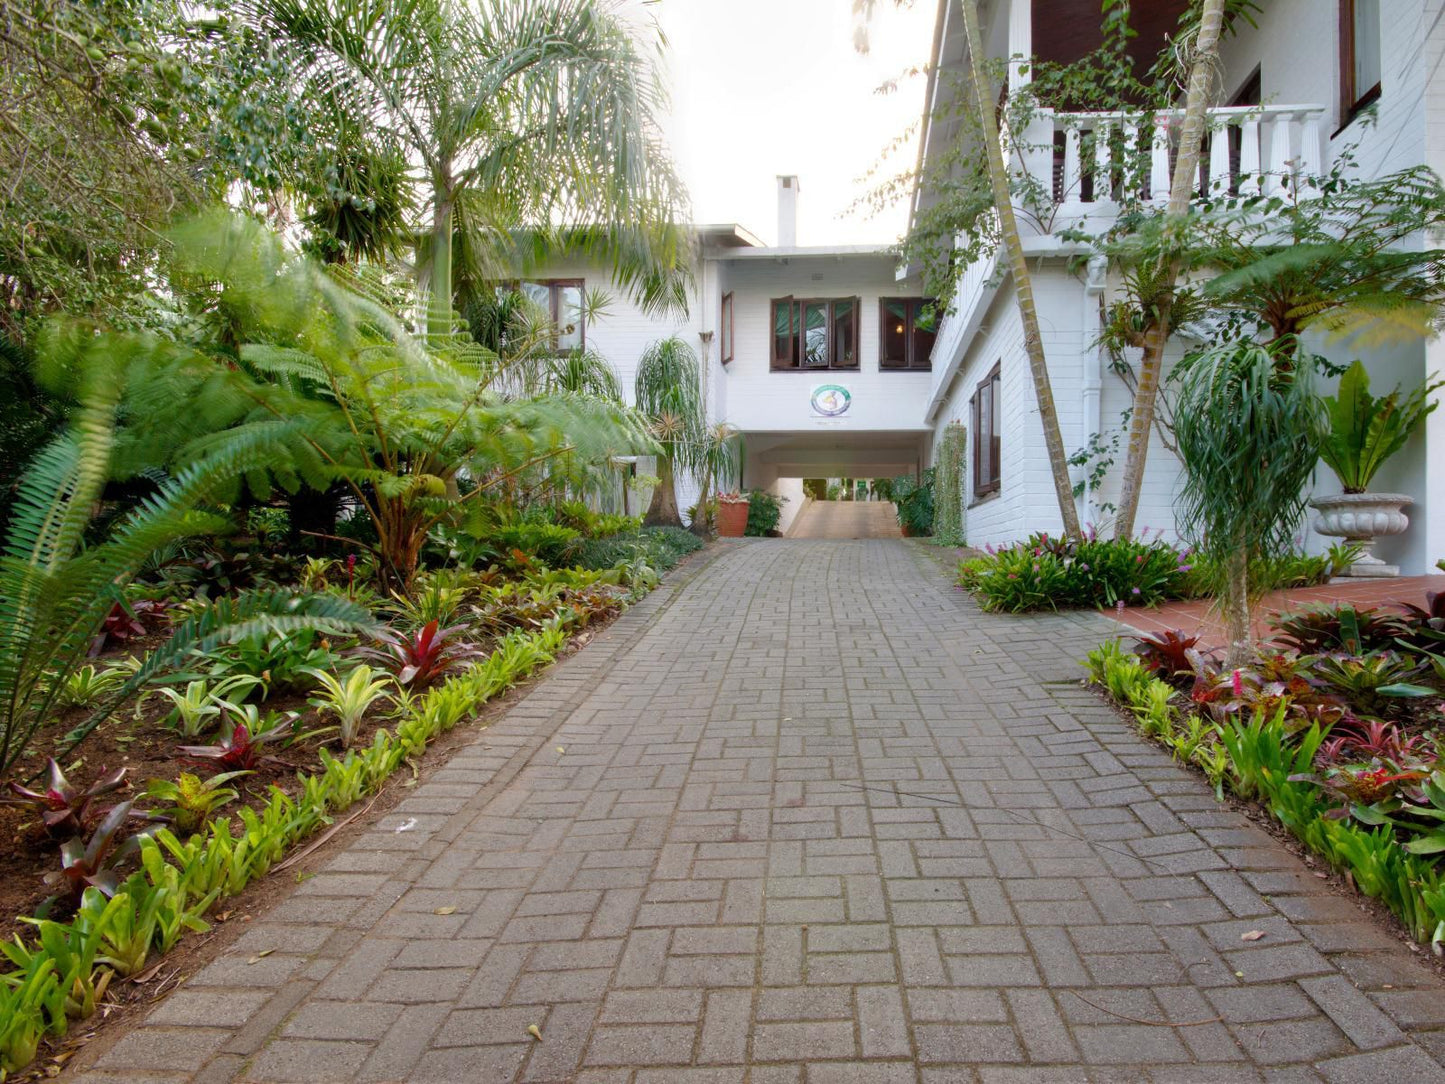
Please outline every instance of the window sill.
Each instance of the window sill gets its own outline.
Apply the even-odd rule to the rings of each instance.
[[[886,366],[879,365],[879,373],[928,373],[932,371],[931,366],[921,367],[908,367]]]
[[[972,509],[998,499],[1001,495],[1001,487],[985,494],[976,496],[974,500],[967,507],[967,509]]]
[[[769,370],[774,373],[800,373],[816,375],[830,373],[858,373],[862,371],[859,366],[846,368],[834,367],[824,368],[776,367]]]
[[[1336,139],[1350,127],[1366,110],[1370,106],[1377,102],[1381,96],[1381,84],[1377,84],[1368,91],[1347,110],[1339,128],[1330,136],[1331,140]]]

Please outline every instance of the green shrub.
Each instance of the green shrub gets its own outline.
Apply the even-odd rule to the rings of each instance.
[[[1116,540],[1093,537],[1080,541],[1064,541],[1040,533],[1023,542],[962,563],[956,582],[977,594],[983,607],[990,611],[1019,612],[1043,609],[1155,604],[1162,599],[1180,597],[1189,568],[1187,554],[1162,541]]]
[[[751,537],[766,537],[776,528],[781,518],[783,503],[788,499],[763,490],[753,489],[748,492],[749,508],[745,534]]]
[[[650,527],[622,533],[605,538],[580,540],[567,549],[565,563],[587,569],[610,569],[622,564],[632,564],[640,560],[658,571],[670,570],[685,556],[701,548],[703,542],[689,531],[673,527]]]
[[[909,476],[901,476],[892,480],[891,487],[899,526],[912,535],[918,537],[931,535],[933,531],[934,515],[934,489],[935,471],[933,467],[923,471],[921,480],[916,480]]]
[[[572,527],[542,522],[521,522],[499,527],[490,541],[505,552],[518,550],[549,565],[561,564],[569,547],[583,535],[580,531]]]
[[[803,488],[805,495],[810,496],[816,500],[824,500],[828,499],[827,493],[828,489],[827,479],[821,478],[803,479]]]

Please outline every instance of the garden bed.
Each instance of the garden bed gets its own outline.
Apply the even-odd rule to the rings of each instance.
[[[1362,893],[1387,908],[1415,940],[1441,949],[1445,936],[1445,763],[1439,741],[1445,722],[1445,593],[1398,614],[1343,606],[1280,616],[1274,620],[1275,639],[1251,666],[1222,670],[1193,636],[1165,632],[1137,638],[1135,654],[1110,641],[1088,656],[1089,679],[1134,716],[1143,732],[1169,747],[1176,758],[1203,771],[1222,799],[1227,793],[1254,803]]]
[[[958,565],[956,583],[974,594],[984,610],[1015,613],[1049,609],[1100,608],[1119,609],[1154,605],[1167,600],[1208,597],[1219,577],[1206,558],[1163,539],[1161,530],[1151,540],[1147,529],[1139,539],[1102,539],[1092,530],[1082,539],[1069,539],[1038,532],[1022,542],[999,548],[987,547],[985,553],[965,559]],[[1356,548],[1338,545],[1323,555],[1296,553],[1257,563],[1254,572],[1261,590],[1324,584],[1355,560]]]
[[[515,549],[504,568],[453,568],[421,573],[408,597],[384,601],[366,587],[353,562],[308,565],[314,588],[362,598],[391,623],[364,635],[285,625],[199,650],[147,683],[141,696],[113,706],[94,690],[126,680],[141,659],[155,658],[172,615],[162,606],[133,606],[106,623],[114,634],[95,658],[63,683],[70,694],[114,707],[71,753],[68,737],[92,709],[78,704],[52,714],[14,763],[13,780],[41,776],[35,802],[0,806],[0,896],[10,968],[0,976],[0,1060],[12,1072],[25,1066],[42,1034],[61,1040],[71,1027],[142,993],[125,981],[151,977],[187,931],[208,931],[237,912],[236,899],[290,852],[372,801],[398,767],[419,771],[431,746],[512,686],[612,619],[701,543],[683,531],[629,529],[621,534],[572,547],[578,560],[607,557],[614,567],[553,569]],[[188,771],[221,793],[215,803],[175,797]],[[156,582],[136,584],[130,593],[151,601],[169,590]],[[65,779],[40,770],[59,753]],[[24,801],[17,783],[10,799]]]

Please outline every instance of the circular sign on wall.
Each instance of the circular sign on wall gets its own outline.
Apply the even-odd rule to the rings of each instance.
[[[851,405],[852,395],[846,387],[836,384],[825,384],[813,387],[810,399],[810,404],[815,414],[824,417],[837,417],[846,413]]]

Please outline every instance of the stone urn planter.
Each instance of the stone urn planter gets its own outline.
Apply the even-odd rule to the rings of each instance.
[[[1377,538],[1401,534],[1408,528],[1409,521],[1403,510],[1414,499],[1401,494],[1347,493],[1335,496],[1316,498],[1309,503],[1318,513],[1314,523],[1315,530],[1324,535],[1344,538],[1346,542],[1360,546],[1362,550],[1360,557],[1350,566],[1347,574],[1352,577],[1394,577],[1400,574],[1399,566],[1387,564],[1370,552]]]
[[[717,498],[715,523],[718,535],[722,537],[740,538],[745,535],[750,505],[749,498],[723,495]]]

